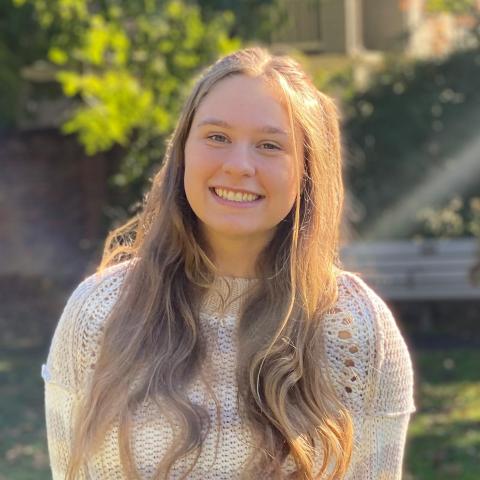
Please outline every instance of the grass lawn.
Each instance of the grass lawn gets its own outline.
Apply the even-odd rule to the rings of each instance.
[[[414,361],[416,365],[417,393],[417,412],[411,421],[405,460],[405,480],[448,480],[452,479],[475,480],[480,479],[480,465],[475,460],[480,457],[480,375],[478,369],[480,362],[480,350],[456,350],[415,351]],[[20,350],[3,350],[0,357],[0,480],[45,480],[50,478],[45,436],[43,401],[43,381],[40,376],[40,367],[46,356],[46,349]]]
[[[422,351],[416,354],[417,387],[418,391],[417,400],[418,411],[414,416],[410,425],[408,444],[406,454],[407,479],[424,480],[445,480],[449,479],[476,480],[480,478],[480,413],[480,350],[465,350]]]
[[[46,355],[45,349],[18,349],[12,350],[2,349],[0,356],[0,480],[44,480],[51,479],[46,443],[46,437],[44,420],[43,381],[40,375],[40,369]]]

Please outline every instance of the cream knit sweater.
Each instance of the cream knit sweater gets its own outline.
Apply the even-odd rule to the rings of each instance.
[[[325,343],[328,360],[327,368],[336,391],[352,415],[354,423],[354,450],[351,464],[345,480],[401,480],[405,441],[410,415],[415,409],[413,394],[413,370],[408,350],[394,319],[384,302],[355,274],[344,272],[338,277],[339,291],[336,313],[326,316]],[[49,455],[54,480],[64,479],[69,456],[72,433],[72,411],[93,368],[101,340],[103,322],[117,298],[126,270],[127,261],[89,277],[76,288],[67,303],[54,334],[46,363],[41,369],[45,383],[45,402]],[[206,332],[213,359],[214,391],[222,406],[219,419],[200,383],[193,384],[188,392],[189,400],[207,405],[213,425],[203,445],[202,455],[189,478],[197,480],[226,480],[238,478],[252,449],[251,436],[241,419],[236,404],[237,388],[235,380],[236,347],[235,340],[235,325],[242,299],[236,300],[219,316],[219,295],[212,293],[206,300],[200,315],[201,323]],[[146,402],[135,413],[131,444],[137,469],[145,480],[150,479],[172,436],[172,432],[166,419],[154,404]],[[79,479],[118,480],[127,478],[121,469],[117,441],[118,426],[114,424],[104,440],[103,446],[87,464]],[[228,290],[227,282],[235,297],[256,280],[222,277],[216,280],[217,287],[224,295]],[[189,463],[189,457],[176,463],[170,478],[177,479]],[[216,427],[220,427],[221,437],[215,459]],[[287,457],[285,472],[293,470],[291,458]],[[317,454],[317,468],[323,458],[320,450]]]

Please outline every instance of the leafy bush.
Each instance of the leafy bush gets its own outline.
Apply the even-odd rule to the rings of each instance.
[[[11,0],[0,2],[0,129],[14,128],[16,124],[26,97],[28,96],[26,83],[22,79],[21,72],[22,68],[36,60],[45,57],[48,47],[49,36],[41,29],[36,21],[32,5],[25,5],[18,8],[10,1]]]
[[[451,238],[467,236],[475,236],[480,239],[480,197],[473,197],[467,204],[460,196],[455,196],[449,201],[447,205],[440,209],[428,208],[423,209],[419,212],[417,217],[419,224],[417,234],[426,237]]]
[[[355,199],[363,205],[365,212],[358,225],[359,232],[367,231],[376,216],[404,196],[408,196],[411,189],[427,179],[435,168],[442,165],[446,157],[453,154],[478,133],[480,98],[478,83],[480,76],[480,50],[459,51],[444,61],[426,61],[418,62],[393,58],[388,59],[385,69],[377,76],[372,85],[367,91],[355,94],[345,106],[346,156],[348,160],[348,184]]]
[[[138,199],[154,169],[160,164],[164,151],[165,138],[172,130],[183,99],[191,86],[192,80],[203,66],[210,63],[219,56],[239,47],[240,41],[228,35],[234,19],[231,12],[218,13],[205,22],[198,6],[188,4],[180,0],[130,0],[98,2],[91,0],[53,0],[47,3],[43,0],[15,0],[33,4],[41,27],[52,37],[48,54],[51,67],[66,96],[71,97],[77,106],[62,127],[63,133],[76,134],[88,155],[109,151],[116,147],[121,149],[121,162],[112,180],[115,188],[124,190],[123,206],[128,207],[134,199]]]

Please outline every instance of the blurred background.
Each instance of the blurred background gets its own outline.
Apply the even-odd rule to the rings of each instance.
[[[334,97],[341,109],[347,195],[342,259],[346,268],[357,271],[387,300],[410,348],[415,369],[417,413],[412,418],[405,459],[405,479],[480,479],[480,279],[480,0],[0,0],[0,480],[50,479],[43,409],[43,385],[40,373],[55,326],[71,290],[98,265],[106,233],[135,213],[163,156],[165,140],[174,126],[180,106],[200,69],[225,53],[250,44],[265,45],[274,52],[291,54],[310,72],[318,88]]]

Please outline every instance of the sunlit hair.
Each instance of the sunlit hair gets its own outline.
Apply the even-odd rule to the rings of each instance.
[[[263,478],[285,478],[306,479],[321,478],[333,467],[328,479],[342,479],[351,459],[353,430],[351,416],[337,397],[326,372],[327,359],[323,347],[323,315],[335,306],[338,294],[337,286],[339,237],[343,192],[338,113],[333,101],[315,88],[298,63],[289,57],[273,56],[263,48],[244,49],[220,59],[202,74],[185,104],[174,132],[169,140],[164,162],[155,177],[141,213],[108,235],[99,271],[127,259],[132,259],[119,297],[106,322],[101,350],[83,402],[78,410],[68,479],[73,479],[86,458],[95,452],[112,423],[119,420],[119,440],[122,464],[129,479],[141,478],[135,468],[129,442],[129,433],[135,408],[148,396],[181,426],[179,434],[159,466],[155,478],[166,478],[176,460],[190,452],[198,460],[203,442],[202,426],[210,427],[205,410],[189,401],[182,387],[202,375],[202,364],[206,355],[205,343],[199,325],[199,311],[203,297],[212,285],[217,272],[184,191],[184,149],[194,115],[203,99],[219,81],[229,76],[241,74],[264,79],[276,88],[290,120],[291,132],[300,131],[302,138],[292,138],[297,147],[303,140],[304,174],[297,168],[298,193],[292,209],[278,226],[274,236],[256,261],[256,281],[240,312],[238,335],[238,361],[237,376],[240,397],[245,406],[244,422],[258,440],[254,465]],[[324,459],[318,478],[314,476],[314,449],[323,449]],[[293,457],[296,471],[286,478],[281,470],[288,453]],[[244,478],[251,478],[252,473],[245,471]]]

